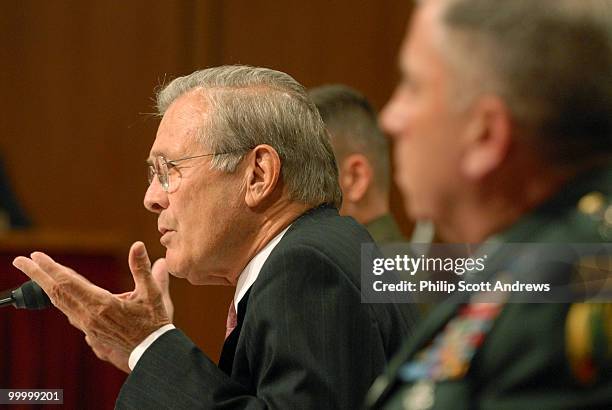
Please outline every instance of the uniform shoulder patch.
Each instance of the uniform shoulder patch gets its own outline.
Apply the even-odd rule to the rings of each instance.
[[[612,367],[612,303],[577,303],[571,305],[567,316],[565,334],[566,332],[566,351],[572,373],[580,383],[587,385],[595,383],[601,377],[609,372]]]

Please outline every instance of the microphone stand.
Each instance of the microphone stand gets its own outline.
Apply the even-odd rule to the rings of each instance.
[[[14,302],[14,299],[12,295],[12,291],[8,291],[10,292],[5,292],[4,294],[0,295],[0,306],[2,306],[15,303]]]

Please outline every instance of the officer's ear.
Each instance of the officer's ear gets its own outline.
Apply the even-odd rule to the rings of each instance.
[[[479,99],[472,109],[469,122],[463,137],[463,141],[465,145],[464,155],[462,159],[461,168],[464,175],[469,179],[478,180],[483,178],[499,168],[507,156],[511,145],[511,117],[508,107],[498,96],[486,96]]]
[[[245,203],[251,208],[257,207],[273,196],[279,183],[281,168],[281,160],[276,150],[272,147],[263,143],[254,148],[245,158],[246,163],[244,168],[245,182]]]
[[[339,180],[344,200],[353,203],[359,202],[364,196],[372,183],[373,177],[373,169],[368,159],[363,154],[355,153],[347,156],[340,162]]]

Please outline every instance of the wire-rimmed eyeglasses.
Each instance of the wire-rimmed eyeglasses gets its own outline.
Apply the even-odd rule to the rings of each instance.
[[[242,150],[234,150],[226,152],[205,154],[190,156],[172,160],[167,159],[162,155],[156,156],[151,163],[147,163],[148,173],[148,181],[149,185],[152,183],[156,175],[163,190],[168,193],[172,193],[176,191],[180,184],[182,177],[177,164],[183,161],[198,158],[233,153]]]

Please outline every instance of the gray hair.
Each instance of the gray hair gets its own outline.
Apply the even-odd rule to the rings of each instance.
[[[226,172],[233,172],[248,151],[258,145],[267,144],[276,150],[282,162],[281,177],[287,187],[291,199],[312,206],[328,203],[340,207],[342,199],[338,178],[338,169],[326,129],[316,108],[307,96],[304,87],[287,74],[265,68],[235,65],[205,69],[174,79],[157,94],[157,111],[162,115],[177,98],[190,91],[200,89],[210,105],[212,114],[202,127],[200,140],[211,152],[227,154],[215,155],[212,164],[213,168]]]
[[[527,135],[535,137],[534,141],[558,164],[578,164],[600,156],[611,157],[612,150],[612,3],[608,0],[448,0],[441,16],[444,29],[445,51],[457,74],[465,77],[456,81],[464,86],[466,94],[491,92],[502,97],[507,104],[518,127]],[[469,91],[465,87],[475,87]]]
[[[385,192],[389,190],[390,178],[389,149],[387,140],[377,123],[377,115],[366,97],[354,89],[340,84],[332,84],[317,87],[310,89],[308,94],[317,107],[330,133],[336,154],[339,161],[351,154],[356,153],[363,154],[370,162],[374,170],[376,186]]]

